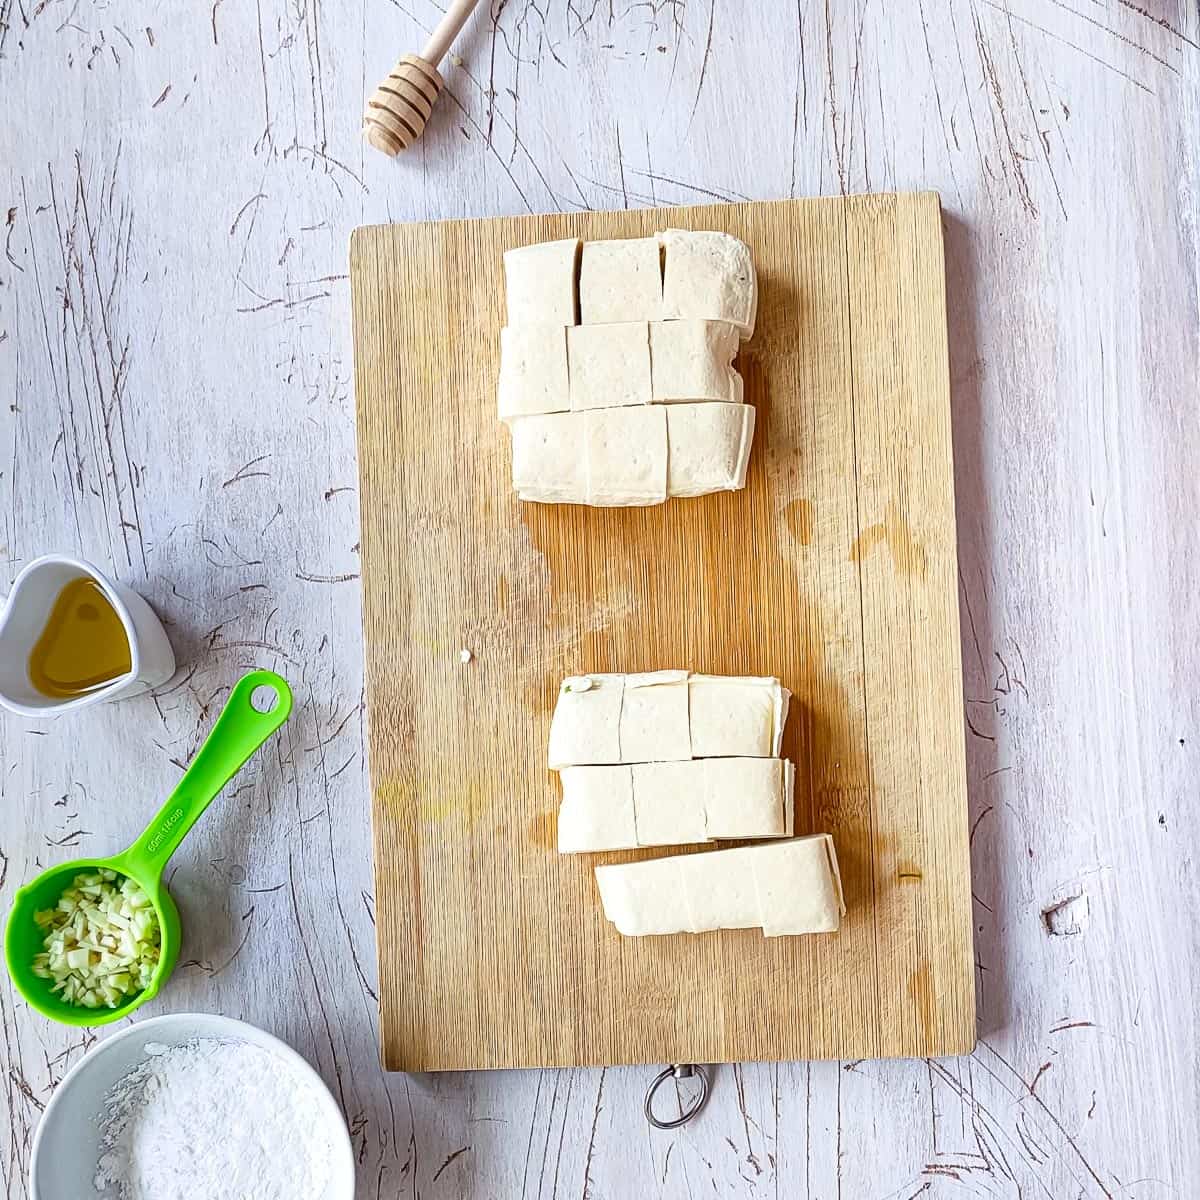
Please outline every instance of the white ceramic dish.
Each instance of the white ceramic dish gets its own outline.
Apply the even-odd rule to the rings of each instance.
[[[159,619],[142,596],[107,576],[90,564],[65,555],[46,555],[27,564],[17,577],[0,614],[0,705],[19,715],[30,717],[53,717],[100,702],[136,695],[165,683],[175,671],[175,656]],[[70,699],[55,699],[37,692],[28,676],[28,656],[42,632],[60,591],[78,578],[91,578],[100,588],[122,622],[130,649],[131,667],[127,673],[94,690]]]
[[[330,1139],[333,1146],[332,1181],[322,1196],[306,1197],[302,1200],[352,1200],[354,1193],[353,1151],[343,1116],[321,1078],[303,1058],[282,1041],[247,1023],[214,1014],[168,1014],[140,1021],[93,1047],[65,1076],[46,1107],[33,1141],[30,1175],[30,1200],[85,1200],[99,1196],[94,1187],[101,1131],[99,1119],[105,1096],[114,1083],[144,1059],[146,1043],[174,1045],[196,1038],[218,1038],[252,1043],[278,1055],[298,1073],[312,1081],[327,1111]]]

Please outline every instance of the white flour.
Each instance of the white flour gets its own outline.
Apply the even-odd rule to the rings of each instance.
[[[326,1113],[315,1087],[270,1050],[247,1042],[197,1039],[175,1046],[147,1044],[147,1059],[122,1078],[108,1093],[95,1186],[97,1191],[118,1200],[321,1200],[329,1181],[333,1150]]]

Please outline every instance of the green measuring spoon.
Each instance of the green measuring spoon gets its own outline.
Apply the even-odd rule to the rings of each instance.
[[[17,891],[5,932],[5,955],[8,971],[18,991],[36,1011],[63,1024],[89,1027],[115,1022],[154,997],[175,966],[180,947],[181,927],[177,908],[161,878],[168,860],[216,795],[290,715],[293,693],[284,679],[271,671],[259,670],[245,675],[234,687],[223,710],[180,781],[146,830],[126,851],[108,859],[76,860],[48,869]],[[51,981],[39,977],[32,972],[33,957],[42,950],[44,932],[33,919],[36,911],[53,907],[78,873],[106,867],[139,883],[153,904],[161,932],[160,959],[148,986],[117,1009],[91,1009],[72,1004],[51,991]],[[257,688],[274,693],[270,711],[260,711],[250,700]]]

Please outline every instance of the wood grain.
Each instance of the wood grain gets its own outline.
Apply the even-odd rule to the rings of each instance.
[[[401,1070],[968,1053],[975,1035],[943,253],[939,198],[929,193],[363,228],[352,239],[367,680],[373,800],[382,1041],[385,1064]],[[759,327],[739,360],[760,422],[746,491],[637,510],[522,504],[511,494],[509,438],[493,412],[504,249],[544,238],[644,236],[668,225],[731,231],[752,246],[760,279]],[[837,937],[764,939],[754,930],[662,939],[623,939],[602,917],[591,866],[652,853],[559,857],[550,834],[559,786],[544,764],[549,717],[559,679],[577,671],[641,671],[670,666],[724,674],[777,674],[796,696],[784,751],[798,763],[797,831],[834,833],[850,911]]]

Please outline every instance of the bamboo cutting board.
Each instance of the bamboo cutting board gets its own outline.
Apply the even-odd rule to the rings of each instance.
[[[351,238],[361,500],[363,584],[383,1062],[410,1071],[530,1066],[964,1054],[974,1045],[974,996],[943,255],[938,196],[918,194],[368,227]],[[499,331],[504,319],[503,250],[538,240],[645,236],[667,226],[728,230],[751,245],[760,279],[759,328],[738,359],[759,420],[746,490],[630,510],[520,504],[511,491],[509,437],[494,415]],[[569,673],[663,669],[779,676],[795,695],[783,752],[797,762],[796,833],[833,833],[850,909],[837,936],[764,939],[757,930],[625,940],[604,920],[591,867],[662,851],[560,857],[554,850],[558,779],[545,768],[548,727],[559,681]]]

